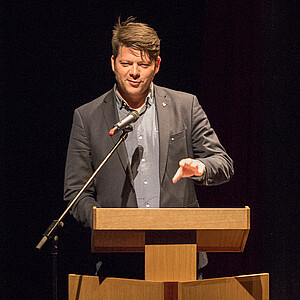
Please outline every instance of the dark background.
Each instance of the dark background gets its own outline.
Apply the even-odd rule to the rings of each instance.
[[[271,0],[235,1],[175,1],[123,3],[116,1],[79,1],[35,1],[21,2],[1,1],[1,79],[1,217],[1,295],[6,299],[51,299],[51,257],[48,243],[39,253],[35,248],[43,233],[53,219],[58,217],[66,207],[63,198],[64,164],[74,108],[97,97],[112,87],[115,80],[110,68],[111,32],[118,16],[125,18],[132,15],[154,27],[162,41],[162,62],[160,71],[155,79],[156,84],[196,94],[226,150],[235,162],[235,175],[231,182],[222,186],[198,189],[200,205],[204,207],[243,207],[247,204],[251,209],[251,231],[244,253],[209,254],[209,264],[204,270],[205,278],[269,272],[271,299],[299,299],[299,257],[298,171],[298,152],[297,142],[299,134],[297,103],[298,89],[297,72],[299,65],[296,1]],[[67,273],[85,274],[90,256],[88,233],[68,215],[60,236],[59,251],[59,299],[67,299]]]

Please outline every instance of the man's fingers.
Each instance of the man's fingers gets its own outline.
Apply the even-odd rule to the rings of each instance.
[[[182,159],[179,163],[180,166],[182,167],[186,167],[188,165],[192,164],[194,160],[188,158],[186,159]]]
[[[175,183],[178,182],[180,179],[184,177],[199,176],[203,175],[204,171],[205,171],[205,167],[203,163],[197,160],[196,160],[189,158],[185,158],[187,159],[182,159],[179,163],[179,168],[174,176],[172,180],[174,184]]]
[[[180,178],[181,180],[182,176],[182,169],[180,166],[173,177],[172,182],[175,183],[179,181]]]

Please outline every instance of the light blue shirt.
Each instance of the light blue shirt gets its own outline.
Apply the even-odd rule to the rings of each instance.
[[[133,131],[128,133],[128,137],[125,141],[128,156],[130,164],[132,165],[133,155],[138,158],[137,163],[138,167],[137,172],[133,171],[134,179],[134,188],[136,193],[137,203],[139,208],[158,208],[160,200],[159,162],[159,139],[158,124],[155,100],[155,96],[153,92],[153,85],[152,83],[150,93],[147,95],[145,103],[140,112],[140,117],[136,122],[132,124]],[[126,103],[116,91],[116,84],[114,90],[117,106],[119,118],[121,120],[127,116],[129,112],[133,110]],[[137,162],[135,158],[133,162]]]

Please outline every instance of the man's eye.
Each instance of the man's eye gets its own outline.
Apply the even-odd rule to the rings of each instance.
[[[149,67],[149,64],[140,64],[140,67],[141,65],[144,69],[145,68]]]
[[[122,67],[123,65],[124,67],[129,66],[129,63],[121,63]]]

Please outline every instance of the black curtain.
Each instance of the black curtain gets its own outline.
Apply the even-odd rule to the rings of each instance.
[[[297,89],[297,58],[298,44],[296,27],[297,21],[296,1],[269,0],[239,1],[212,1],[172,2],[171,1],[128,4],[105,1],[79,1],[15,3],[1,0],[1,103],[1,235],[2,239],[1,292],[8,299],[51,299],[51,268],[50,245],[46,245],[39,253],[34,248],[52,219],[57,218],[67,205],[62,201],[64,164],[74,109],[107,91],[114,84],[114,77],[110,69],[111,32],[118,17],[137,16],[137,19],[154,27],[162,40],[162,66],[154,81],[160,85],[196,94],[224,146],[235,162],[235,175],[230,183],[218,187],[196,188],[201,207],[243,207],[247,204],[251,209],[251,230],[244,253],[209,254],[209,265],[203,270],[205,278],[266,272],[270,273],[271,299],[299,299],[299,254],[297,206],[298,163],[296,142],[298,138]],[[89,265],[91,259],[89,233],[68,216],[59,239],[59,299],[67,299],[67,273],[84,274],[91,271]]]

